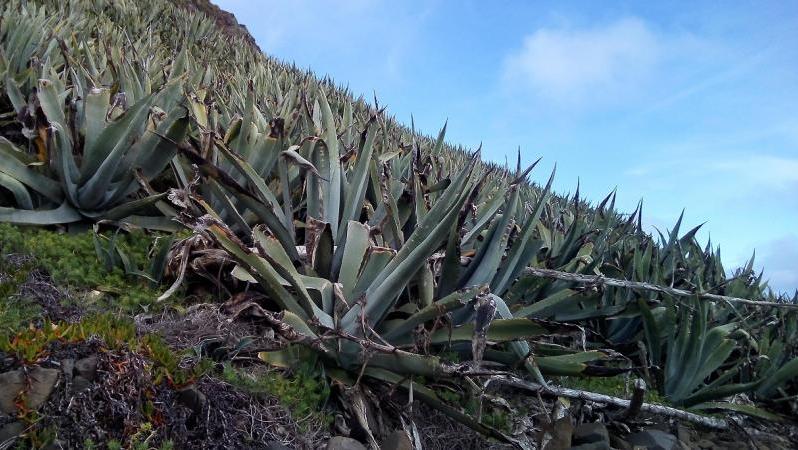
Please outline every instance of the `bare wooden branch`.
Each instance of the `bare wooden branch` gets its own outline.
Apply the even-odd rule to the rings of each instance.
[[[489,382],[493,381],[531,392],[549,395],[590,401],[610,405],[628,410],[631,402],[625,399],[591,392],[554,386],[546,386],[509,375],[498,375],[490,378]],[[651,414],[672,417],[714,429],[724,430],[729,428],[728,420],[700,415],[676,408],[660,405],[645,403],[641,403],[639,411]]]
[[[618,279],[595,275],[578,274],[548,269],[529,267],[523,271],[523,275],[555,279],[583,284],[603,285],[633,289],[639,289],[657,292],[680,297],[690,297],[697,296],[702,299],[744,304],[759,307],[770,307],[794,309],[798,309],[798,304],[755,300],[727,296],[715,294],[698,292],[658,285],[652,283],[631,281]]]
[[[638,378],[635,382],[634,389],[628,408],[625,413],[625,419],[633,419],[639,414],[644,403],[645,394],[647,389],[646,382],[642,379]]]

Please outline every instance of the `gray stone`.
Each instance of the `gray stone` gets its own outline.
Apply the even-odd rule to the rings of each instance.
[[[7,447],[2,447],[6,442],[11,442],[24,432],[25,428],[21,422],[15,421],[0,427],[0,447],[5,448]],[[10,446],[7,448],[11,448]]]
[[[202,412],[207,400],[204,394],[199,391],[195,386],[189,386],[179,390],[177,394],[177,398],[180,403],[192,410],[193,414],[199,414]]]
[[[22,370],[16,370],[7,372],[0,374],[0,411],[6,414],[13,415],[17,412],[16,402],[21,392],[25,391],[26,406],[31,409],[36,409],[44,403],[50,395],[59,377],[59,370],[39,367],[35,367],[28,372],[28,381]],[[29,382],[29,389],[25,390]]]
[[[572,436],[574,427],[572,425],[570,416],[565,416],[556,420],[550,427],[546,427],[541,431],[540,441],[544,443],[543,450],[558,450],[568,448],[572,445]]]
[[[643,446],[650,450],[680,450],[681,446],[677,437],[669,433],[658,430],[644,430],[633,434],[628,437],[626,441],[635,446]]]
[[[608,442],[601,441],[599,442],[595,442],[582,444],[575,446],[569,448],[572,450],[612,450]]]
[[[678,424],[676,428],[677,432],[677,436],[680,440],[685,441],[687,441],[692,440],[691,435],[691,430],[683,424]]]
[[[70,358],[69,359],[65,359],[61,361],[61,368],[66,380],[71,380],[72,378],[75,366],[75,360]]]
[[[596,422],[597,423],[583,423],[575,428],[572,439],[573,445],[577,445],[590,443],[603,442],[609,444],[609,434],[604,424]]]
[[[328,441],[327,446],[327,450],[366,450],[366,447],[358,441],[354,439],[346,437],[339,436],[335,436]]]
[[[92,356],[75,361],[75,369],[79,375],[92,382],[95,378],[98,364],[97,356]]]
[[[20,370],[15,370],[0,374],[0,411],[9,415],[15,415],[17,410],[16,404],[16,400],[21,392],[25,389],[25,380],[23,372]]]
[[[676,435],[681,442],[688,447],[693,447],[693,438],[694,432],[683,424],[677,424],[677,431]]]
[[[381,446],[381,450],[413,450],[413,445],[408,435],[405,431],[401,430],[396,430],[385,438]]]
[[[71,392],[76,393],[82,392],[90,387],[91,382],[82,376],[78,375],[73,378],[71,386]]]
[[[697,447],[706,449],[710,449],[714,447],[714,443],[708,439],[702,439],[695,443]]]
[[[33,409],[38,409],[49,397],[58,381],[60,372],[56,369],[37,367],[29,372],[30,389],[26,392],[26,403],[28,408]]]
[[[266,444],[266,450],[290,450],[290,447],[287,446],[281,442],[277,441],[268,441]]]
[[[625,440],[615,435],[610,435],[610,443],[611,447],[620,450],[633,450],[633,446]]]

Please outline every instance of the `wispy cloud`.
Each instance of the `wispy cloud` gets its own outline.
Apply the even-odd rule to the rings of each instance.
[[[765,189],[771,193],[787,191],[798,194],[798,158],[769,155],[720,155],[723,151],[717,150],[713,156],[693,157],[689,165],[683,164],[683,156],[677,156],[670,160],[662,160],[657,162],[635,165],[625,169],[624,174],[631,177],[651,177],[654,173],[666,178],[671,178],[674,183],[680,183],[681,179],[672,177],[673,171],[678,169],[682,175],[693,177],[702,177],[720,182],[724,179],[733,183],[725,188],[731,193],[756,189]]]
[[[798,158],[792,158],[761,155],[753,155],[733,160],[726,160],[713,163],[708,167],[727,175],[737,183],[742,181],[772,189],[790,189],[798,187]]]
[[[791,293],[798,288],[798,272],[795,261],[798,260],[798,235],[793,234],[780,237],[775,239],[763,246],[762,251],[758,252],[759,266],[763,267],[770,286],[774,291],[779,292]]]
[[[734,62],[722,65],[717,69],[690,82],[686,85],[668,94],[654,102],[642,113],[649,113],[665,109],[670,106],[713,88],[734,78],[742,76],[751,71],[758,69],[762,63],[774,55],[774,47],[769,47],[746,53],[739,52],[734,54]]]
[[[540,95],[556,101],[565,103],[580,102],[599,93],[625,88],[647,75],[661,57],[663,49],[661,38],[654,34],[643,20],[634,17],[621,19],[602,27],[577,29],[569,28],[542,28],[524,38],[522,47],[507,57],[504,64],[503,79],[507,85],[529,89]]]

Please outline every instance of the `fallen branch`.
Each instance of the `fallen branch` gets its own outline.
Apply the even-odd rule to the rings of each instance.
[[[635,381],[634,390],[627,410],[624,416],[627,420],[633,419],[639,414],[644,403],[645,394],[647,389],[646,383],[643,379],[639,378]]]
[[[497,375],[489,379],[486,385],[491,382],[497,382],[527,391],[555,396],[584,400],[610,405],[629,410],[631,401],[626,399],[585,391],[553,386],[545,386],[508,375]],[[725,430],[729,428],[728,420],[700,415],[676,408],[648,403],[641,403],[639,407],[640,412],[677,418],[686,421],[701,425],[711,429]]]
[[[668,294],[673,296],[688,297],[697,296],[702,299],[737,303],[760,307],[769,307],[798,309],[798,304],[766,301],[761,301],[701,292],[697,292],[643,282],[630,281],[595,275],[588,275],[565,272],[555,270],[529,267],[524,270],[523,275],[555,279],[583,284],[605,285],[633,289],[640,289]]]

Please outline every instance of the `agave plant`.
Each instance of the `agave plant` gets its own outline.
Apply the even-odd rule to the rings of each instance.
[[[746,317],[738,333],[748,346],[749,351],[745,356],[747,360],[752,362],[742,370],[741,378],[745,380],[760,380],[754,392],[759,399],[768,401],[789,398],[789,383],[798,378],[798,359],[795,355],[795,343],[798,336],[798,314],[794,311],[783,311],[762,311],[756,312]]]
[[[138,223],[165,224],[164,220],[130,217],[135,213],[158,203],[164,195],[156,194],[134,199],[134,194],[160,174],[173,158],[188,128],[187,110],[179,104],[185,78],[178,60],[160,81],[152,80],[139,62],[122,57],[116,62],[94,56],[85,41],[71,52],[63,40],[68,38],[62,23],[46,13],[47,7],[8,5],[3,13],[16,21],[4,22],[0,32],[4,37],[4,49],[0,64],[5,91],[12,111],[7,115],[16,117],[6,125],[19,130],[26,139],[0,137],[0,185],[11,193],[0,211],[0,220],[25,224],[48,224],[106,220],[118,221],[124,219]],[[48,36],[40,27],[57,29]],[[77,17],[69,15],[67,21]]]
[[[160,174],[177,151],[177,143],[186,135],[187,117],[185,109],[178,107],[168,113],[154,114],[151,109],[156,99],[175,95],[180,83],[166,87],[162,92],[151,94],[137,102],[109,123],[106,119],[114,107],[108,89],[92,88],[76,108],[76,117],[67,117],[62,100],[70,92],[60,92],[51,80],[41,79],[39,83],[35,101],[40,104],[45,117],[35,139],[44,149],[49,164],[45,167],[36,166],[27,154],[7,139],[0,137],[0,170],[3,174],[0,183],[14,195],[17,207],[0,209],[0,220],[14,223],[31,224],[69,223],[85,220],[121,220],[162,199],[164,195],[158,194],[138,199],[130,199],[131,195],[140,189],[139,181],[145,182]],[[71,128],[67,123],[79,123],[80,129]]]
[[[615,370],[600,350],[607,346],[655,372],[661,367],[682,372],[694,354],[676,346],[715,336],[722,343],[735,342],[732,352],[708,373],[692,371],[688,388],[657,386],[686,404],[697,400],[696,393],[721,392],[722,385],[748,385],[760,399],[794,396],[792,334],[763,325],[774,320],[767,314],[709,304],[705,321],[695,306],[659,293],[527,276],[523,270],[531,266],[578,274],[603,276],[752,299],[790,300],[768,292],[762,274],[753,274],[753,261],[729,278],[716,248],[698,246],[695,229],[681,234],[681,217],[671,232],[652,237],[642,228],[642,204],[630,215],[616,212],[614,191],[595,206],[576,195],[563,197],[526,180],[526,172],[475,159],[473,151],[445,143],[445,126],[438,136],[425,136],[385,115],[377,103],[354,98],[349,91],[261,53],[239,29],[224,28],[202,14],[179,7],[186,2],[79,0],[9,0],[1,7],[0,38],[0,220],[35,223],[113,220],[163,226],[175,212],[153,188],[181,187],[190,197],[173,190],[173,199],[192,213],[182,218],[210,236],[240,264],[234,274],[257,284],[270,300],[260,308],[278,325],[289,324],[298,341],[318,350],[329,367],[401,384],[474,426],[481,425],[438,399],[413,373],[456,379],[457,364],[440,358],[441,351],[504,368],[523,366],[542,382],[545,374],[608,374]],[[581,352],[559,345],[563,325],[541,320],[575,323],[588,332]],[[670,344],[665,330],[680,330]],[[644,355],[638,341],[648,342]]]
[[[237,141],[216,138],[213,152],[189,151],[184,155],[204,176],[198,192],[187,194],[194,211],[186,224],[211,238],[239,264],[232,273],[242,280],[257,284],[272,303],[260,305],[249,304],[289,341],[307,345],[319,352],[332,374],[339,370],[391,382],[407,377],[460,378],[486,361],[505,367],[523,366],[543,384],[544,374],[569,375],[591,374],[612,375],[625,370],[605,364],[606,355],[599,351],[582,352],[563,348],[551,355],[537,355],[534,340],[564,331],[560,324],[533,319],[537,309],[508,303],[501,297],[514,285],[522,270],[536,257],[542,242],[532,239],[548,200],[552,178],[532,204],[521,203],[521,188],[529,171],[518,166],[513,176],[489,180],[490,171],[478,172],[476,154],[466,166],[452,172],[436,171],[438,145],[423,150],[418,146],[391,152],[379,144],[380,116],[373,116],[351,148],[337,123],[348,129],[348,107],[334,113],[321,89],[314,107],[304,112],[312,122],[315,110],[318,134],[302,138],[298,144],[277,141],[271,151],[277,153],[277,177],[270,182],[240,153],[227,147]],[[467,424],[497,437],[501,434],[439,399],[422,384],[425,399]],[[228,218],[235,217],[227,226],[223,216],[201,193],[209,187]],[[461,365],[438,356],[444,350],[471,364]],[[285,360],[285,355],[264,353],[261,357],[271,362]],[[243,120],[241,130],[257,124]],[[349,157],[344,159],[341,148],[348,148]]]

